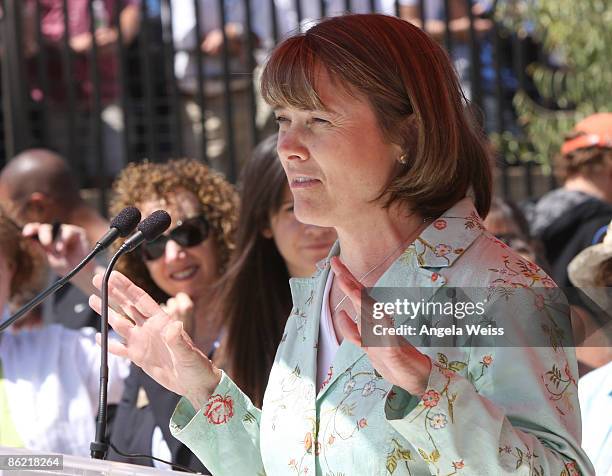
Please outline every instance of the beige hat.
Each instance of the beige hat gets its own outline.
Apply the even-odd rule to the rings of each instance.
[[[595,288],[594,278],[597,272],[598,267],[606,260],[612,258],[612,220],[607,228],[603,242],[589,247],[580,252],[570,263],[568,267],[568,275],[571,282],[577,287],[581,288],[588,296],[605,309],[610,305],[609,295],[612,294],[609,289],[599,289]]]

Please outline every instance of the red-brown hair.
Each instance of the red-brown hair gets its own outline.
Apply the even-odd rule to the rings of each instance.
[[[394,17],[376,14],[363,14],[329,18],[304,33],[285,40],[271,55],[262,75],[262,93],[265,100],[273,106],[306,109],[326,109],[317,93],[316,76],[317,68],[324,68],[337,86],[366,97],[376,114],[381,130],[389,142],[400,145],[407,159],[405,165],[398,165],[397,172],[381,195],[387,206],[399,200],[424,216],[438,216],[472,191],[477,209],[481,216],[486,216],[490,205],[492,184],[490,165],[485,139],[468,110],[455,72],[445,51],[423,31],[407,22]]]

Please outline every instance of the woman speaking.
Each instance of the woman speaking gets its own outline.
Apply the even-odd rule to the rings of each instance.
[[[445,52],[423,32],[400,19],[379,15],[352,15],[324,20],[304,34],[287,39],[273,52],[262,76],[262,94],[275,111],[279,127],[278,151],[294,197],[295,214],[301,222],[336,228],[338,240],[313,278],[291,280],[293,307],[272,368],[261,411],[255,407],[236,385],[195,347],[180,323],[172,321],[152,299],[118,272],[110,281],[111,325],[125,340],[110,344],[110,351],[129,358],[165,387],[183,396],[170,422],[171,432],[187,445],[215,475],[282,474],[363,475],[402,474],[413,475],[569,475],[593,473],[590,463],[581,449],[574,352],[554,341],[545,301],[536,299],[491,316],[519,336],[538,331],[548,346],[476,347],[361,346],[361,290],[365,287],[439,288],[443,286],[489,288],[502,284],[515,289],[535,290],[555,285],[538,267],[519,257],[485,231],[480,218],[488,213],[492,181],[485,144],[469,116],[455,74]],[[98,313],[102,302],[93,295],[89,302]],[[93,283],[100,287],[101,275]]]

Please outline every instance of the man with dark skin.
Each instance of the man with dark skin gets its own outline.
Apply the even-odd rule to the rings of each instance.
[[[109,222],[81,198],[77,181],[70,167],[62,157],[52,151],[41,149],[31,149],[21,153],[8,162],[0,172],[0,204],[13,221],[24,228],[24,234],[37,237],[47,254],[50,263],[56,274],[63,275],[75,264],[70,262],[70,248],[88,248],[90,243],[94,243],[108,230]],[[87,296],[75,287],[68,284],[53,296],[50,309],[45,314],[45,321],[61,323],[71,328],[78,328],[84,326],[98,326],[98,320],[87,305]],[[59,234],[53,237],[51,224],[55,222],[63,224]],[[84,229],[84,234],[75,232],[75,226]]]

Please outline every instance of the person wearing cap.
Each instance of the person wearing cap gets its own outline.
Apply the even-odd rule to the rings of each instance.
[[[574,285],[581,288],[586,295],[605,313],[604,322],[599,322],[600,329],[596,332],[598,340],[607,338],[607,342],[596,342],[600,346],[595,349],[602,360],[602,366],[591,372],[579,380],[579,395],[582,417],[582,446],[595,466],[596,474],[606,475],[612,473],[612,358],[610,350],[610,337],[612,302],[612,220],[607,227],[603,242],[596,244],[585,249],[572,260],[568,268],[569,278]]]
[[[534,207],[530,222],[532,234],[543,242],[546,258],[551,266],[551,276],[559,286],[571,286],[567,273],[568,263],[581,251],[591,245],[598,230],[612,219],[612,113],[597,113],[578,122],[563,144],[560,155],[554,165],[555,174],[559,176],[563,182],[563,186],[548,193],[541,198]]]

